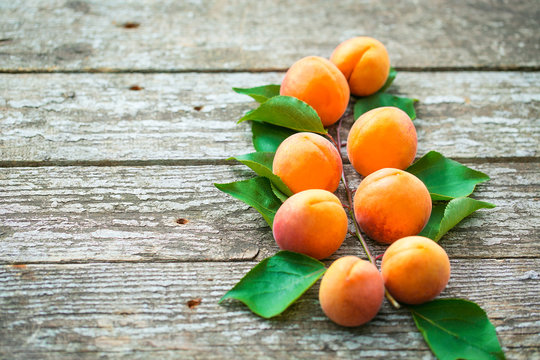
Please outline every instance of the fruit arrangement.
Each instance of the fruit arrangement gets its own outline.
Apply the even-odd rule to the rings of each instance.
[[[469,197],[477,184],[489,180],[488,176],[431,151],[415,162],[418,138],[413,121],[416,116],[413,99],[393,95],[386,92],[398,73],[390,66],[389,54],[382,43],[370,37],[356,37],[338,45],[329,59],[311,55],[299,60],[290,67],[280,85],[268,85],[245,89],[233,88],[236,92],[250,96],[261,105],[246,113],[239,122],[252,121],[254,153],[233,157],[256,172],[258,177],[226,184],[214,184],[221,190],[255,208],[272,228],[273,236],[281,251],[259,263],[232,289],[220,301],[230,298],[242,301],[255,313],[267,319],[280,314],[322,277],[319,289],[319,299],[322,310],[330,320],[341,326],[361,326],[376,316],[386,297],[396,309],[404,307],[411,312],[417,326],[435,355],[439,358],[505,358],[493,327],[484,311],[477,304],[461,299],[435,299],[445,288],[450,279],[450,259],[438,242],[443,235],[474,211],[495,206]],[[350,102],[354,103],[354,122],[347,134],[346,158],[362,179],[357,189],[350,189],[343,163],[342,120]],[[339,249],[349,233],[358,238],[368,260],[351,255],[338,258],[328,268],[320,261],[329,257]],[[384,253],[374,258],[364,235],[370,240],[388,245]],[[342,186],[346,194],[345,205],[334,193]],[[448,346],[463,343],[463,348],[453,350],[448,357]],[[381,257],[380,272],[376,262]]]

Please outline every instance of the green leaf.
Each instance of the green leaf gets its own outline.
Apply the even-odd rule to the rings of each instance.
[[[390,71],[388,77],[385,83],[381,89],[377,92],[384,92],[388,89],[395,79],[397,75],[397,71],[392,67],[391,66]]]
[[[253,312],[261,317],[268,318],[278,315],[284,311],[320,278],[326,270],[324,264],[315,259],[305,255],[288,251],[280,251],[274,256],[264,259],[247,274],[228,292],[220,299],[220,303],[225,299],[232,298],[242,301]]]
[[[485,312],[475,303],[460,299],[440,299],[420,305],[409,307],[416,325],[422,334],[426,342],[438,359],[443,360],[468,359],[480,360],[485,359],[506,359],[497,338],[495,329],[489,320]]]
[[[271,182],[279,191],[288,196],[292,196],[294,194],[281,179],[278,175],[273,174],[272,169],[273,160],[275,153],[271,152],[254,152],[256,153],[251,153],[230,158],[235,159],[240,162],[249,167],[259,175],[268,178]]]
[[[272,125],[264,122],[254,121],[252,123],[252,131],[253,135],[252,139],[254,147],[256,151],[265,152],[275,152],[281,143],[284,139],[297,132],[283,127]]]
[[[263,217],[272,229],[274,216],[281,205],[281,201],[275,196],[271,188],[270,181],[264,177],[259,176],[254,178],[247,180],[223,184],[214,184],[218,189],[242,201],[256,209]]]
[[[449,202],[437,203],[433,206],[430,218],[427,224],[419,235],[427,237],[437,242],[445,234],[462,220],[477,210],[483,208],[494,208],[496,205],[489,203],[480,201],[466,197],[454,198]]]
[[[252,97],[256,101],[260,103],[264,103],[266,101],[270,98],[279,95],[280,91],[280,85],[269,84],[271,85],[260,86],[251,88],[237,88],[233,87],[233,91],[234,91],[240,94],[246,95]]]
[[[413,121],[416,117],[414,103],[419,100],[410,98],[397,96],[383,92],[378,92],[366,97],[358,98],[354,107],[354,118],[357,119],[366,112],[379,107],[391,106],[399,108],[407,113]]]
[[[237,123],[249,120],[260,121],[288,128],[293,130],[313,132],[321,134],[326,134],[327,132],[324,128],[320,119],[315,110],[306,103],[293,97],[287,96],[275,96],[262,103],[257,109],[247,112]]]
[[[468,196],[473,192],[476,185],[491,179],[485,174],[467,167],[453,160],[447,158],[435,151],[431,151],[410,166],[406,171],[418,177],[427,187],[433,200],[448,200],[454,198]]]
[[[271,187],[273,192],[275,196],[283,202],[285,202],[288,198],[290,196],[288,196],[283,193],[272,183],[271,182]]]

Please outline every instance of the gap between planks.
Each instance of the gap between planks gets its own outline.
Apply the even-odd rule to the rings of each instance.
[[[221,165],[238,165],[237,160],[219,159],[154,159],[152,160],[77,160],[72,161],[68,160],[50,161],[0,161],[0,168],[48,167],[81,167],[90,166],[103,167],[126,166],[194,166]],[[484,158],[466,157],[451,157],[452,160],[463,163],[477,164],[494,163],[507,163],[511,162],[520,163],[540,163],[540,157],[515,157],[511,156],[509,157],[488,157]],[[343,164],[350,164],[349,159],[344,159]]]
[[[251,258],[225,260],[221,259],[193,259],[187,260],[177,259],[152,259],[130,260],[98,260],[94,259],[87,261],[82,260],[64,261],[24,261],[10,262],[0,261],[0,266],[11,266],[34,265],[48,265],[52,266],[63,265],[76,265],[109,264],[177,264],[200,263],[249,263],[258,264],[260,261],[253,260],[258,256],[258,253]],[[458,256],[452,256],[452,260],[490,260],[494,261],[507,260],[515,260],[519,261],[524,260],[537,260],[539,256],[509,256],[502,258],[475,256],[462,257]],[[328,261],[330,260],[324,259],[320,261]]]
[[[220,68],[206,69],[202,68],[180,69],[139,69],[117,68],[86,68],[74,70],[48,68],[20,69],[0,68],[0,74],[48,74],[52,73],[57,74],[91,74],[95,73],[102,74],[170,74],[197,73],[257,73],[280,72],[286,72],[289,68],[277,68],[250,69],[246,68],[234,69],[224,69]],[[399,67],[395,67],[395,71],[412,72],[513,72],[536,72],[540,71],[540,65],[528,66],[513,65],[493,66],[465,66],[421,67]]]

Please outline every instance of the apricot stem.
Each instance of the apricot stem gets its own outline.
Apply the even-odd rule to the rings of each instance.
[[[355,225],[355,230],[356,235],[360,242],[368,258],[369,262],[375,264],[375,261],[367,245],[360,232],[358,224],[354,216],[353,210],[349,210],[349,214],[353,220],[353,221]],[[350,193],[348,190],[348,197],[350,197]]]
[[[401,308],[401,306],[392,296],[385,287],[385,295],[387,299],[391,304],[394,308],[399,309]]]

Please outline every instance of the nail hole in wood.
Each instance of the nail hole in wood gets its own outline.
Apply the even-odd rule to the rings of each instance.
[[[191,309],[192,309],[201,304],[202,300],[201,298],[196,298],[191,300],[190,299],[187,303],[187,306]]]
[[[127,29],[131,29],[138,28],[140,25],[140,23],[134,22],[127,22],[122,25],[122,26]]]

